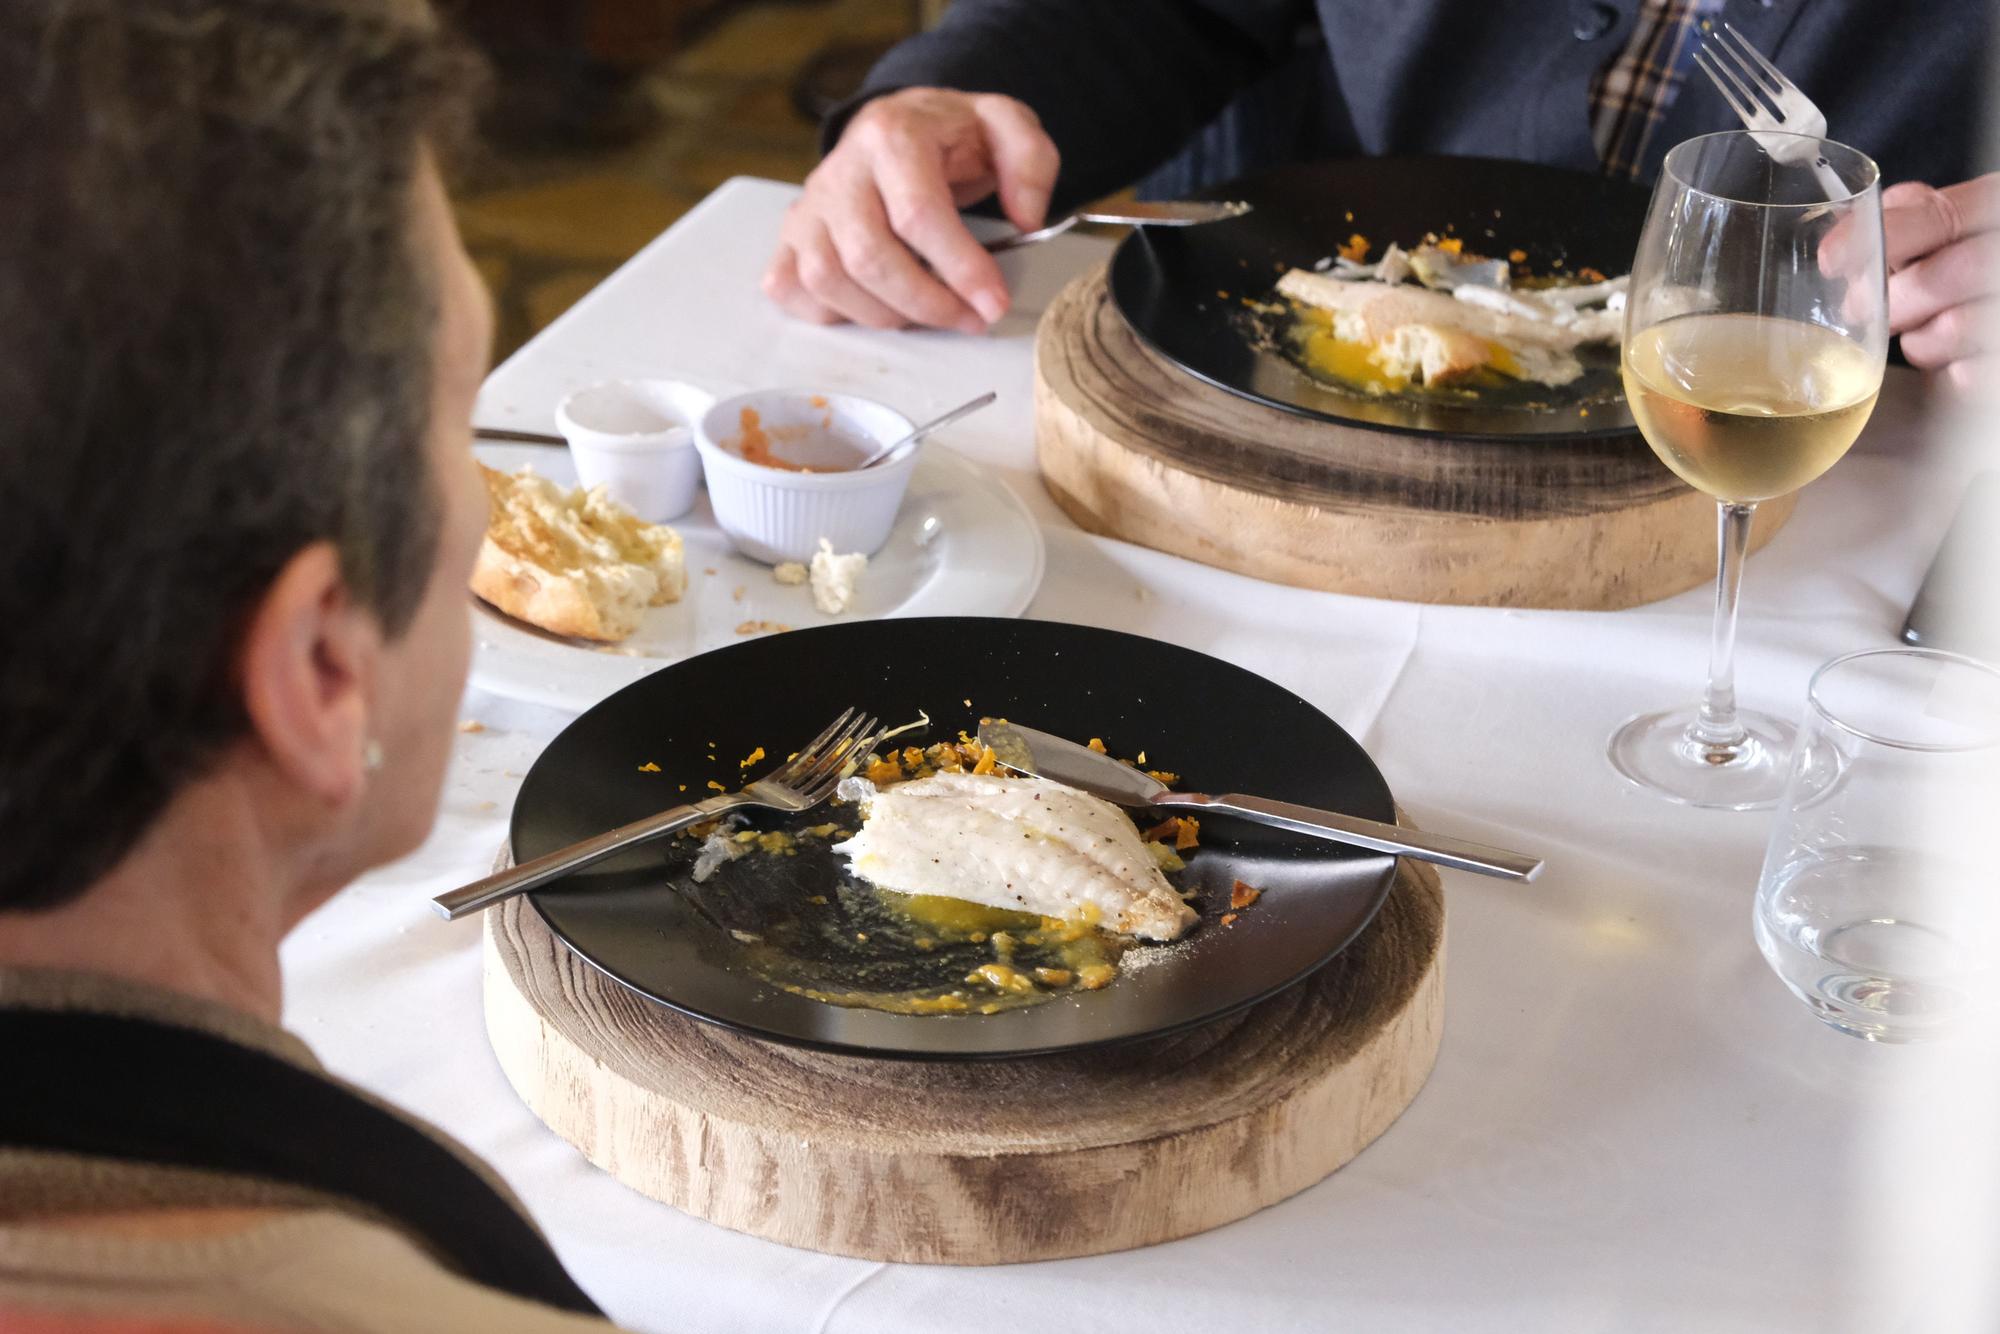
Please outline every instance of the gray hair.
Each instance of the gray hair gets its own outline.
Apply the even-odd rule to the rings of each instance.
[[[413,186],[425,141],[460,129],[467,64],[421,4],[397,0],[4,0],[0,10],[0,554],[0,910],[51,906],[75,896],[123,856],[163,808],[245,725],[230,667],[242,617],[287,561],[312,542],[333,542],[352,592],[394,635],[408,626],[436,559],[440,499],[426,462],[436,278],[414,241]]]

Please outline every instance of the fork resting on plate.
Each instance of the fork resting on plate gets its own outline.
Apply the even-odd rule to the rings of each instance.
[[[797,813],[813,808],[832,796],[852,759],[863,753],[876,737],[877,719],[850,708],[839,716],[824,732],[771,773],[742,789],[663,811],[440,895],[432,903],[446,920],[457,920],[626,849],[747,806]]]

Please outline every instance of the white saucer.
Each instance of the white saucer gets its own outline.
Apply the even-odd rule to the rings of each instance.
[[[691,512],[670,524],[684,539],[690,584],[681,601],[649,611],[638,632],[622,644],[598,646],[550,635],[474,600],[475,650],[471,683],[495,694],[579,712],[664,665],[765,632],[748,628],[752,622],[772,622],[795,628],[852,620],[938,615],[1014,617],[1025,611],[1043,578],[1046,546],[1029,509],[994,475],[934,442],[923,450],[890,540],[868,563],[853,609],[836,618],[817,611],[808,587],[776,584],[769,567],[737,554],[714,523],[705,492]],[[566,487],[577,483],[568,451],[550,447],[481,443],[475,453],[489,466],[512,472],[525,464]]]

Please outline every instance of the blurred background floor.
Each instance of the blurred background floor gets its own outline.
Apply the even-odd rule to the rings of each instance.
[[[457,17],[496,65],[486,146],[458,185],[458,212],[467,245],[495,295],[499,318],[495,356],[503,359],[724,180],[743,174],[799,182],[817,161],[817,109],[853,88],[878,50],[915,30],[939,4],[895,0],[466,0]]]

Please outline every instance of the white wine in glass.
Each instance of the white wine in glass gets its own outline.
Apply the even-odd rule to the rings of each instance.
[[[1669,469],[1719,502],[1719,570],[1708,689],[1699,705],[1635,716],[1613,736],[1609,755],[1620,773],[1641,787],[1690,805],[1738,809],[1772,805],[1780,794],[1792,733],[1789,724],[1736,708],[1733,673],[1738,594],[1755,504],[1791,493],[1821,475],[1844,455],[1867,422],[1880,391],[1886,355],[1886,283],[1876,167],[1863,155],[1835,143],[1798,136],[1733,132],[1692,139],[1668,153],[1631,276],[1623,357],[1625,394],[1641,434]],[[1849,193],[1828,198],[1834,179]]]

